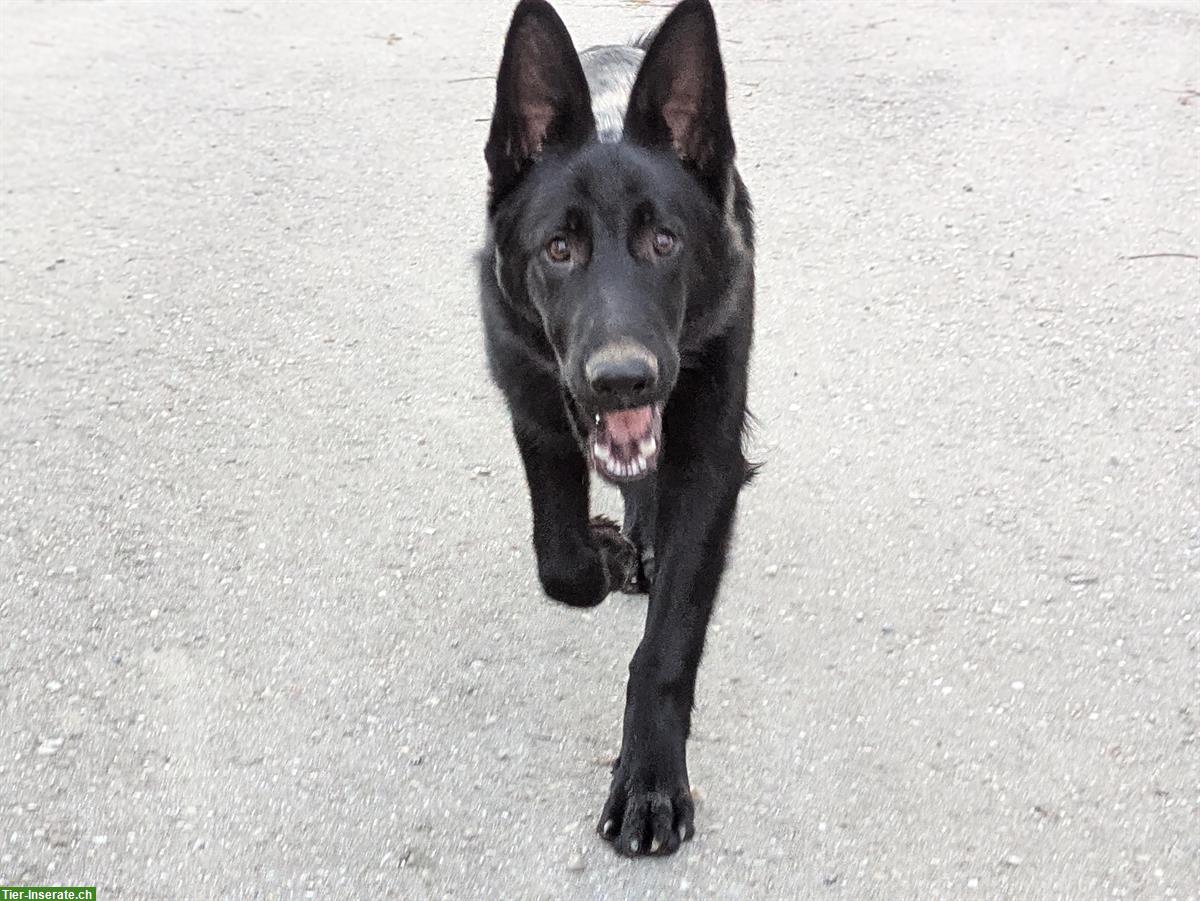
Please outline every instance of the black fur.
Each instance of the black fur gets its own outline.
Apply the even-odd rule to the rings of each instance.
[[[635,52],[645,49],[618,141],[598,139],[588,86],[611,84],[591,70],[586,78],[566,28],[545,0],[522,0],[514,13],[500,66],[494,115],[485,155],[490,173],[488,242],[481,255],[482,310],[490,372],[506,398],[529,485],[538,573],[547,595],[568,605],[593,607],[618,588],[650,590],[645,635],[630,665],[621,753],[599,824],[600,833],[626,855],[671,853],[695,832],[686,758],[696,676],[729,542],[739,492],[751,473],[742,449],[753,320],[753,228],[750,201],[736,169],[715,20],[707,0],[683,0]],[[590,518],[589,437],[601,414],[661,405],[661,441],[656,472],[620,483],[626,506],[624,529]],[[635,345],[654,359],[654,378],[619,396],[599,393],[588,365],[599,349]],[[630,54],[591,54],[589,60],[626,62]]]

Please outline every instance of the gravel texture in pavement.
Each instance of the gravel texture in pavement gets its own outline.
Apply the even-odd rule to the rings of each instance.
[[[4,2],[0,23],[0,884],[97,884],[104,899],[252,897],[542,898],[1195,899],[1200,893],[1200,11],[1195,3],[719,3],[740,164],[759,212],[758,331],[751,390],[762,475],[743,496],[736,543],[702,669],[689,767],[700,807],[697,838],[670,860],[620,860],[593,834],[617,746],[627,663],[640,635],[645,599],[618,595],[590,613],[553,606],[536,584],[524,482],[501,402],[484,371],[472,256],[483,235],[484,143],[508,3]],[[580,47],[637,34],[665,15],[660,3],[560,3]]]

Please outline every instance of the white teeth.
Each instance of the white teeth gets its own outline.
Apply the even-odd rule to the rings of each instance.
[[[593,453],[599,467],[614,477],[626,478],[640,476],[649,470],[650,465],[646,458],[640,454],[627,461],[623,461],[618,457],[614,455],[611,449],[598,443],[593,443]]]
[[[652,436],[641,441],[638,446],[640,451],[643,456],[651,458],[657,450],[657,443],[655,438]]]

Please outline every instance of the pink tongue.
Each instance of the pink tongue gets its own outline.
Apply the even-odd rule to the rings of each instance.
[[[639,408],[602,414],[604,423],[611,439],[616,443],[626,444],[638,441],[649,433],[651,429],[653,416],[651,406],[647,405]]]

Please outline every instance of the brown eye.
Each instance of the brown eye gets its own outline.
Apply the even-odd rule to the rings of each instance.
[[[564,263],[569,261],[571,257],[571,250],[569,242],[563,236],[556,236],[549,241],[546,246],[546,253],[550,260],[556,263]]]
[[[653,247],[654,251],[658,256],[663,257],[670,255],[675,247],[676,240],[674,235],[669,232],[664,230],[660,230],[655,233],[653,239]]]

